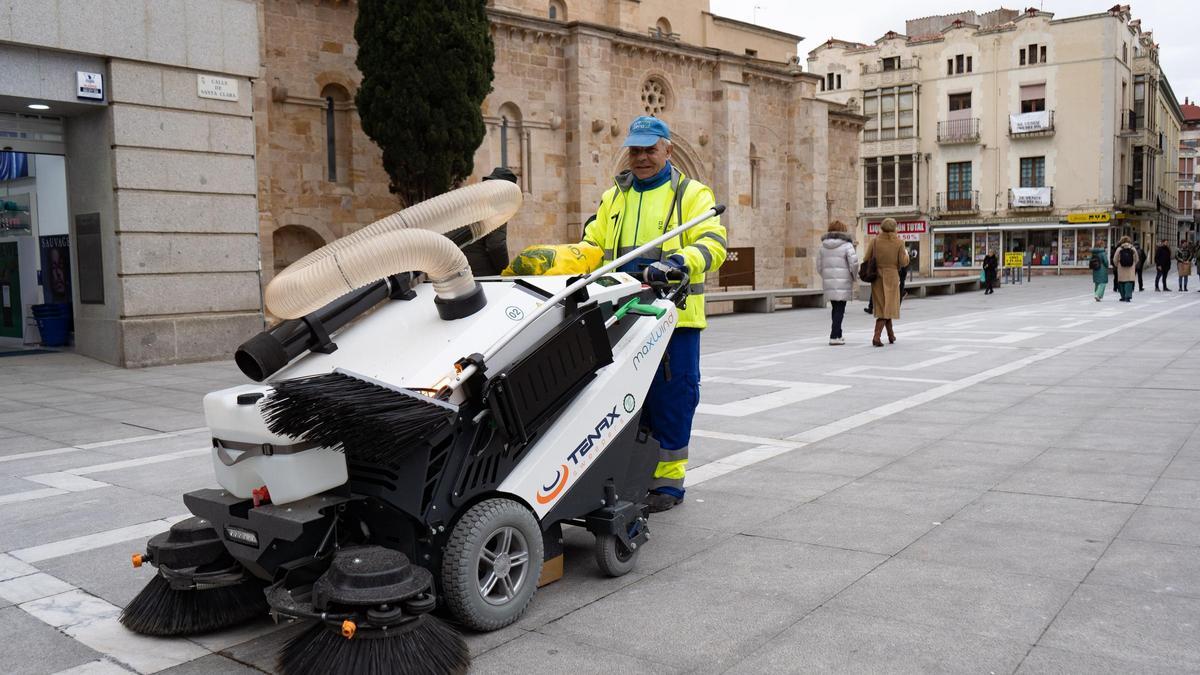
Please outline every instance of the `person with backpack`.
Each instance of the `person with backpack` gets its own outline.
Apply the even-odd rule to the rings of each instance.
[[[1180,244],[1175,256],[1178,272],[1177,290],[1185,293],[1188,289],[1188,279],[1191,273],[1192,259],[1195,256],[1188,242],[1184,239]]]
[[[1096,302],[1100,302],[1104,295],[1107,285],[1109,270],[1109,264],[1103,247],[1094,247],[1091,252],[1091,257],[1089,261],[1089,267],[1091,271],[1094,288],[1094,297]]]
[[[1136,269],[1139,259],[1136,249],[1133,245],[1129,236],[1123,236],[1119,243],[1114,258],[1118,288],[1122,302],[1131,302],[1136,274]]]
[[[1169,272],[1172,259],[1172,254],[1166,239],[1162,239],[1155,250],[1155,263],[1156,267],[1155,290],[1159,292],[1159,280],[1162,279],[1162,291],[1170,291],[1167,282]]]

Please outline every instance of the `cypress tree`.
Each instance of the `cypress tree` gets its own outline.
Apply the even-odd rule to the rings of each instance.
[[[355,36],[359,48],[356,63],[364,78],[355,99],[363,130],[383,150],[383,165],[390,178],[390,189],[409,205],[445,192],[470,175],[473,169],[473,156],[486,134],[480,108],[493,83],[494,50],[483,0],[359,0]]]

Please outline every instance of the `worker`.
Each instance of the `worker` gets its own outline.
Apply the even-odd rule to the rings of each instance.
[[[704,306],[705,273],[717,271],[727,257],[726,231],[716,216],[665,242],[660,250],[652,251],[619,269],[651,283],[666,283],[671,272],[682,271],[689,284],[689,294],[644,403],[641,423],[661,446],[647,503],[652,512],[665,511],[683,502],[684,482],[692,422],[699,399],[700,332],[706,325]],[[594,218],[585,227],[584,242],[600,247],[607,263],[714,207],[715,201],[712,189],[686,176],[671,163],[672,147],[669,126],[659,118],[640,116],[631,123],[624,145],[629,151],[629,168],[614,178],[615,185],[604,192]]]
[[[507,222],[478,240],[462,248],[463,252],[467,259],[474,277],[499,275],[509,264],[507,245]],[[482,181],[495,180],[506,180],[513,183],[518,183],[518,178],[508,167],[497,167],[487,176],[483,177]]]

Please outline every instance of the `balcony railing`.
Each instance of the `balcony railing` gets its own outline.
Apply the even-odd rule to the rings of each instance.
[[[980,132],[979,118],[971,118],[957,120],[939,121],[937,128],[937,142],[944,144],[967,143],[979,142]]]
[[[1130,109],[1122,111],[1121,122],[1121,131],[1123,135],[1132,135],[1144,127],[1144,115],[1139,115],[1136,110]]]
[[[891,71],[915,69],[919,67],[919,57],[911,57],[909,58],[900,58],[894,61],[879,60],[873,63],[865,63],[861,65],[861,74],[875,74],[883,72]]]
[[[1052,135],[1055,131],[1054,120],[1054,111],[1039,111],[1028,113],[1014,114],[1010,115],[1010,126],[1009,133],[1010,137],[1017,138]]]
[[[674,32],[666,32],[655,26],[650,28],[649,26],[648,33],[651,38],[676,42],[680,41],[681,36],[680,33]]]
[[[943,215],[954,214],[970,214],[979,212],[979,190],[959,190],[936,193],[935,206],[938,213]]]
[[[1053,187],[1028,187],[1024,188],[1009,188],[1009,209],[1019,211],[1043,211],[1052,210],[1054,205],[1053,194]]]

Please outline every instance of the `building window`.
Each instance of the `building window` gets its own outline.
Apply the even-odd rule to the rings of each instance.
[[[1045,157],[1026,157],[1020,159],[1020,187],[1045,187]]]
[[[971,101],[971,92],[966,93],[952,94],[949,95],[949,110],[950,112],[970,110],[972,106]]]
[[[761,175],[760,174],[762,159],[758,156],[755,144],[750,143],[750,156],[749,160],[750,170],[751,207],[757,209],[760,204]]]
[[[335,183],[347,183],[350,179],[350,170],[352,155],[352,132],[350,115],[351,103],[349,94],[345,88],[336,84],[329,84],[320,92],[324,103],[322,116],[325,129],[327,181]]]
[[[499,147],[500,166],[510,169],[518,178],[518,183],[524,192],[530,192],[530,179],[525,168],[527,164],[527,154],[529,147],[529,139],[528,132],[523,125],[523,115],[519,107],[509,101],[500,107]]]
[[[1020,65],[1035,65],[1039,63],[1045,63],[1047,60],[1046,46],[1034,43],[1020,50],[1019,57],[1019,61]]]
[[[916,204],[917,178],[916,165],[917,161],[915,155],[901,155],[868,158],[864,160],[864,208],[884,208],[911,207]]]
[[[961,54],[947,60],[947,75],[971,73],[973,69],[973,61],[972,56],[967,56]]]
[[[863,114],[870,118],[865,125],[863,141],[872,141],[914,137],[916,128],[915,88],[912,84],[906,86],[882,88],[865,92]]]
[[[1122,47],[1122,62],[1127,64],[1128,60],[1128,44],[1123,42]]]
[[[836,77],[836,88],[841,90],[842,86],[842,81],[841,74],[837,74]]]
[[[900,57],[897,56],[883,58],[881,61],[882,71],[892,71],[900,69]]]
[[[565,21],[567,20],[567,13],[565,3],[560,0],[550,0],[548,8],[548,17],[550,20]]]
[[[1037,84],[1035,85],[1023,85],[1020,87],[1021,113],[1040,112],[1046,110],[1045,101],[1045,84]]]
[[[758,58],[758,51],[755,49],[746,48],[745,51],[745,55],[752,58]]]
[[[826,76],[826,90],[834,90],[834,77],[835,77],[833,73],[828,73]]]
[[[653,77],[646,80],[642,85],[641,98],[645,115],[656,116],[667,110],[669,103],[669,91],[664,81]]]
[[[660,17],[656,22],[655,29],[659,38],[666,38],[668,39],[672,37],[672,26],[668,19],[664,17]]]
[[[936,234],[933,241],[934,267],[972,267],[973,237],[971,231],[962,233]],[[980,237],[986,238],[985,233],[979,233]]]
[[[951,211],[968,210],[973,207],[972,178],[972,162],[955,162],[947,164],[947,191],[946,208]]]

